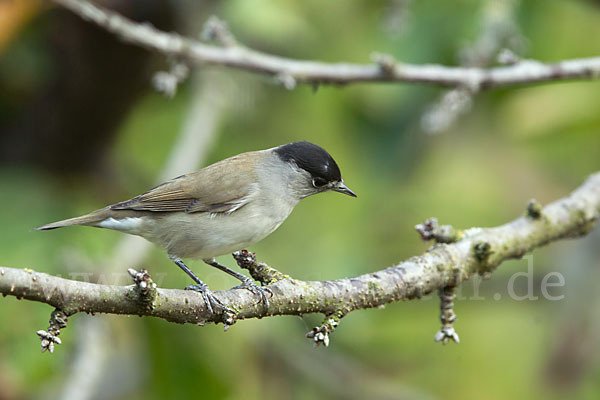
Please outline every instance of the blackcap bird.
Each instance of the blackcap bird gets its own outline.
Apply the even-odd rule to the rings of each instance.
[[[210,265],[230,274],[243,283],[239,286],[259,293],[267,305],[265,292],[247,277],[216,262],[215,257],[242,249],[259,241],[277,229],[288,216],[301,199],[314,194],[332,190],[355,197],[354,193],[345,185],[337,164],[327,151],[311,142],[303,141],[287,144],[266,150],[243,153],[218,162],[193,173],[183,175],[168,181],[134,198],[97,210],[85,215],[48,224],[35,229],[46,230],[75,225],[81,225],[105,228],[140,236],[165,248],[171,260],[189,275],[197,284],[187,288],[199,291],[211,313],[214,307],[229,311],[211,292],[206,284],[197,277],[183,262],[182,258],[200,258]]]

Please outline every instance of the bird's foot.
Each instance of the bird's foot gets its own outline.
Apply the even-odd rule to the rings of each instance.
[[[233,310],[224,305],[212,292],[206,284],[198,284],[196,285],[190,285],[185,288],[185,290],[191,290],[199,292],[202,296],[205,302],[207,309],[211,313],[213,313],[213,307],[221,310],[224,312],[234,314]]]
[[[267,310],[269,307],[269,303],[267,293],[268,293],[270,298],[274,295],[271,289],[267,287],[261,287],[259,286],[249,278],[246,277],[241,284],[234,287],[231,289],[245,289],[250,291],[254,294],[258,295],[261,299]]]

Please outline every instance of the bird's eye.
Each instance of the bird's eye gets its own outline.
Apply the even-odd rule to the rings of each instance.
[[[320,187],[324,186],[329,182],[325,179],[320,177],[314,177],[312,181],[314,187]]]

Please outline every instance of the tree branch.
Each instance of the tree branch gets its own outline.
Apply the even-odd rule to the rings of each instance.
[[[421,83],[441,86],[464,87],[475,92],[482,89],[495,87],[528,84],[538,82],[580,79],[598,79],[600,75],[600,57],[595,57],[569,60],[548,64],[532,60],[521,60],[513,65],[491,68],[463,67],[451,67],[431,64],[419,65],[396,62],[391,56],[376,56],[373,64],[330,63],[293,59],[271,55],[242,46],[227,31],[221,32],[219,37],[226,37],[228,41],[219,40],[221,47],[207,44],[173,33],[163,32],[146,23],[137,23],[114,12],[102,8],[84,0],[53,0],[83,18],[92,22],[118,36],[125,41],[197,65],[219,65],[276,77],[286,88],[294,88],[296,83],[306,83],[319,84],[325,83],[346,84],[358,82],[390,82]]]
[[[592,175],[569,196],[543,207],[540,213],[528,213],[507,224],[492,228],[473,228],[463,231],[460,240],[449,244],[438,243],[427,252],[380,271],[355,277],[330,281],[303,281],[290,278],[257,261],[251,253],[235,253],[238,262],[262,280],[269,283],[272,294],[268,310],[253,293],[243,289],[234,289],[214,292],[221,301],[236,312],[235,319],[256,318],[279,315],[300,315],[308,313],[322,313],[327,316],[324,330],[333,329],[341,317],[354,310],[376,307],[391,302],[418,298],[434,291],[456,286],[475,273],[486,274],[491,272],[504,260],[521,257],[536,248],[560,239],[582,236],[593,228],[600,214],[600,172]],[[0,267],[0,293],[51,305],[69,316],[78,312],[124,314],[153,316],[180,323],[233,322],[224,320],[232,316],[208,312],[201,296],[194,292],[174,289],[156,289],[150,304],[140,284],[129,286],[116,286],[87,283],[60,278],[26,269]]]

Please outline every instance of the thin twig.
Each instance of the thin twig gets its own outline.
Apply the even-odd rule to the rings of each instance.
[[[345,84],[360,82],[398,82],[427,84],[440,86],[461,87],[474,91],[494,87],[529,84],[538,82],[580,79],[598,79],[600,75],[600,57],[567,60],[549,64],[531,60],[524,60],[513,65],[491,68],[465,67],[453,67],[429,64],[419,65],[397,62],[390,56],[378,56],[376,62],[371,64],[331,63],[285,58],[254,50],[239,44],[230,35],[227,47],[206,44],[194,39],[159,30],[147,23],[137,23],[116,13],[103,8],[84,0],[53,0],[57,3],[70,10],[81,17],[98,25],[125,41],[171,57],[184,60],[191,65],[218,65],[276,77],[289,88],[294,88],[296,83],[305,83],[318,84],[324,83]]]

